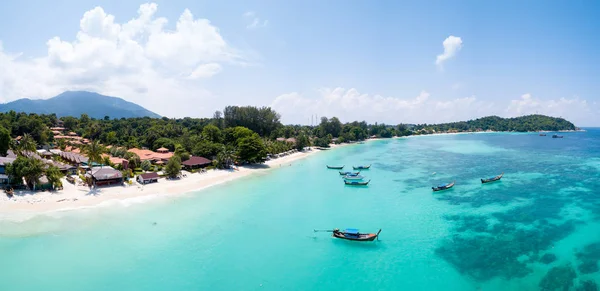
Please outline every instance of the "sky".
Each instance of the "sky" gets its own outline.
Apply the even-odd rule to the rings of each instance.
[[[600,20],[596,17],[600,4],[596,1],[318,1],[225,1],[182,0],[147,2],[123,1],[6,0],[0,10],[0,102],[5,103],[21,98],[48,98],[68,90],[88,90],[129,100],[167,117],[207,117],[229,105],[270,106],[280,113],[284,123],[311,124],[314,117],[336,116],[344,122],[357,121],[392,123],[434,123],[466,120],[491,115],[511,117],[537,113],[566,118],[579,126],[600,126],[600,53]]]

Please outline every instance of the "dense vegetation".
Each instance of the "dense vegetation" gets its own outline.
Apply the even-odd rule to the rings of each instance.
[[[557,118],[540,115],[528,115],[526,116],[511,118],[503,118],[496,116],[485,117],[473,120],[458,122],[433,125],[416,125],[412,130],[419,131],[425,131],[426,133],[455,131],[459,132],[472,131],[515,131],[520,132],[543,131],[576,130],[576,128],[572,123],[562,118]]]
[[[361,141],[373,136],[382,138],[439,132],[458,131],[478,131],[482,130],[507,131],[572,130],[576,129],[573,124],[561,118],[555,118],[539,115],[533,115],[506,119],[494,116],[467,121],[434,125],[420,125],[408,126],[404,125],[368,124],[364,121],[358,122],[343,123],[336,117],[330,118],[322,117],[319,126],[281,125],[279,114],[269,108],[227,106],[223,113],[217,111],[212,118],[184,118],[180,119],[158,118],[130,118],[112,119],[108,116],[101,119],[94,119],[83,113],[79,118],[69,116],[58,119],[56,115],[42,115],[11,112],[0,114],[0,155],[5,155],[5,150],[11,147],[18,150],[12,139],[21,135],[20,147],[32,151],[36,146],[51,145],[63,149],[68,145],[62,140],[55,140],[49,128],[55,126],[61,121],[66,129],[94,142],[82,148],[93,162],[103,163],[101,155],[108,144],[113,146],[109,154],[129,160],[132,166],[150,168],[150,165],[142,164],[139,157],[125,150],[129,148],[147,148],[153,150],[163,147],[175,152],[181,161],[185,161],[191,155],[202,156],[214,160],[216,166],[225,167],[234,162],[261,163],[270,155],[281,153],[293,149],[301,150],[308,146],[328,147],[330,143]]]

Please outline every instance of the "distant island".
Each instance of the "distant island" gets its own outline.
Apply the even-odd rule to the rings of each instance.
[[[84,91],[67,91],[48,99],[31,99],[25,98],[6,103],[7,104],[0,104],[0,112],[7,112],[11,111],[20,112],[42,114],[54,114],[58,117],[69,116],[79,116],[82,114],[86,114],[92,118],[101,119],[108,115],[111,118],[122,118],[145,117],[159,118],[161,116],[142,107],[134,103],[126,101],[120,98],[101,95],[96,93]]]
[[[574,124],[562,118],[558,118],[541,115],[529,115],[513,118],[503,118],[496,116],[492,116],[466,121],[429,125],[425,124],[412,127],[413,131],[417,133],[424,133],[429,134],[433,133],[470,132],[493,131],[506,132],[523,132],[546,131],[572,131],[577,130]]]

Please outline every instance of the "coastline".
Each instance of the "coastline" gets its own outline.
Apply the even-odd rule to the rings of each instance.
[[[113,205],[118,204],[140,203],[156,198],[171,198],[192,192],[200,191],[210,187],[229,182],[251,175],[268,171],[292,164],[297,161],[314,155],[324,150],[313,147],[310,151],[293,153],[287,156],[271,160],[259,165],[241,166],[238,171],[230,170],[211,170],[203,174],[197,173],[182,172],[187,176],[178,180],[159,179],[159,182],[145,185],[141,185],[135,182],[131,185],[107,187],[92,190],[85,186],[77,186],[69,183],[63,178],[64,189],[59,191],[47,192],[17,191],[12,199],[0,194],[0,220],[24,221],[38,215]],[[392,139],[412,138],[427,136],[502,133],[509,133],[511,132],[484,131],[476,132],[438,133],[387,138],[373,138],[365,140],[364,142]],[[333,144],[326,150],[331,150],[341,147],[360,144],[361,143],[345,143],[343,144]]]
[[[229,182],[251,175],[277,169],[283,166],[290,166],[295,162],[314,155],[322,151],[314,148],[311,151],[299,152],[268,161],[260,165],[241,166],[236,170],[211,170],[205,173],[192,173],[181,171],[186,177],[176,180],[159,179],[157,183],[142,185],[135,182],[131,185],[106,187],[97,188],[93,190],[86,186],[79,186],[71,184],[63,178],[64,190],[48,192],[16,191],[13,198],[9,198],[5,195],[0,195],[0,220],[25,221],[37,215],[112,205],[116,203],[127,203],[131,201],[141,202],[160,197],[175,197],[188,193],[198,191],[221,184]],[[332,145],[330,149],[342,147],[350,144]]]

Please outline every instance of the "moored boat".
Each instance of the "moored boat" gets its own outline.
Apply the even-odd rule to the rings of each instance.
[[[365,186],[369,184],[370,180],[366,181],[351,181],[344,179],[344,181],[345,185],[360,186]]]
[[[565,136],[560,135],[556,135],[556,134],[551,137],[553,138],[562,138]]]
[[[360,170],[359,172],[348,172],[350,171],[344,172],[340,171],[339,174],[343,176],[356,176],[360,174]]]
[[[539,136],[548,136],[544,133],[540,133]]]
[[[353,166],[353,169],[356,170],[366,170],[370,168],[372,166],[370,165],[366,166],[362,165],[364,166]]]
[[[331,166],[327,165],[327,168],[330,169],[336,169],[340,170],[344,168],[344,164],[343,166]]]
[[[381,229],[376,233],[360,233],[358,229],[347,229],[343,231],[338,230],[337,228],[333,230],[333,237],[341,239],[349,240],[354,241],[373,241],[378,238],[379,235],[381,231]]]
[[[365,177],[361,175],[348,175],[341,177],[346,180],[363,180]]]
[[[487,183],[496,181],[500,180],[503,176],[503,172],[502,174],[492,177],[485,179],[481,179],[481,183]]]
[[[453,182],[445,184],[440,185],[436,187],[432,187],[432,190],[435,191],[439,191],[448,189],[452,188],[455,184],[454,180]]]

